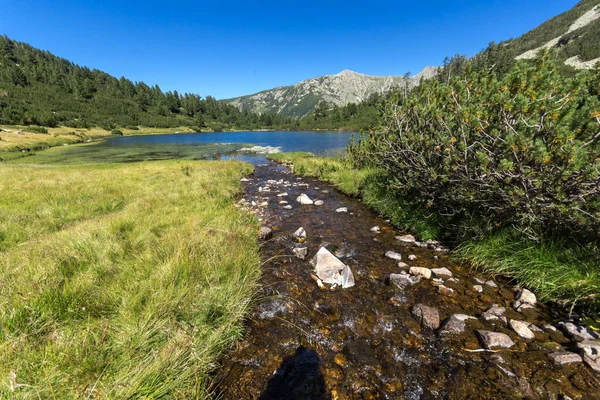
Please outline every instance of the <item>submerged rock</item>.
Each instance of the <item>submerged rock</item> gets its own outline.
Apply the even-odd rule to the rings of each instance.
[[[301,248],[295,248],[292,250],[294,255],[298,258],[304,261],[308,253],[308,249],[305,247]]]
[[[507,323],[507,319],[504,315],[506,311],[506,308],[497,306],[496,304],[489,309],[480,315],[486,321],[494,321],[499,320],[505,323],[506,324]]]
[[[581,350],[581,354],[583,358],[584,363],[589,367],[595,371],[600,373],[600,341],[586,341],[577,343],[577,347]]]
[[[570,322],[562,323],[562,322],[558,324],[561,329],[567,337],[579,342],[584,341],[588,341],[600,338],[600,336],[586,327],[576,325]]]
[[[435,329],[439,328],[440,324],[440,320],[439,311],[435,308],[427,306],[423,304],[417,304],[412,308],[412,313],[421,324],[426,327],[431,329]]]
[[[355,282],[353,274],[349,267],[343,263],[324,247],[322,247],[311,261],[311,263],[315,268],[315,272],[318,278],[322,280],[325,283],[333,285],[339,285],[343,288],[348,288],[354,286]]]
[[[439,285],[441,286],[438,286],[438,293],[439,293],[446,296],[453,296],[455,293],[454,289],[448,287],[443,285]]]
[[[408,286],[412,285],[418,282],[415,279],[404,273],[405,274],[390,274],[389,279],[391,284],[393,284],[398,287],[402,289],[403,289]]]
[[[498,332],[494,332],[482,330],[477,330],[476,332],[482,346],[487,349],[508,348],[514,346],[513,340],[507,335],[503,333]]]
[[[466,328],[466,321],[471,319],[476,321],[476,318],[468,315],[462,314],[454,314],[449,318],[445,321],[439,334],[456,334],[464,332]]]

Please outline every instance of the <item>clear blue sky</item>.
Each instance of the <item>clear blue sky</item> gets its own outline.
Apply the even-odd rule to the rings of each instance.
[[[440,65],[445,57],[458,53],[472,56],[492,41],[500,41],[523,34],[549,18],[573,7],[578,2],[574,0],[354,1],[322,0],[234,1],[215,0],[211,1],[43,0],[0,0],[0,33],[50,52],[79,64],[152,85],[158,83],[163,90],[174,90],[224,98],[247,94],[317,76],[336,73],[346,69],[373,75],[402,75],[407,72],[418,73],[425,65]]]

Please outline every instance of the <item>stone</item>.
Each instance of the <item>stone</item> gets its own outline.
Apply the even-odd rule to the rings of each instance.
[[[316,276],[325,283],[333,285],[339,285],[343,288],[353,287],[355,283],[353,274],[349,267],[343,263],[324,247],[322,247],[312,259],[311,263],[315,269]]]
[[[290,210],[294,208],[290,205],[287,205],[282,208],[288,210]]]
[[[490,280],[489,280],[485,282],[485,286],[486,285],[492,288],[496,288],[498,287],[496,283],[494,281]]]
[[[373,232],[378,233],[380,232],[380,228],[379,226],[375,226],[371,228],[370,231]]]
[[[288,203],[288,202],[283,200],[278,202],[280,203],[278,204],[283,205],[287,205]]]
[[[306,232],[304,228],[303,227],[299,227],[292,235],[293,237],[298,239],[302,238],[306,238]]]
[[[485,281],[482,279],[475,277],[473,277],[473,279],[476,283],[481,285],[485,284]]]
[[[569,364],[574,363],[579,363],[583,361],[581,356],[575,353],[564,351],[557,352],[551,353],[548,355],[553,362],[559,365]]]
[[[321,206],[325,203],[324,202],[323,200],[316,200],[315,202],[314,200],[314,205],[317,206]]]
[[[347,213],[348,211],[347,207],[343,207],[336,209],[336,213]]]
[[[463,314],[454,314],[449,318],[445,321],[440,331],[440,334],[456,334],[464,332],[466,328],[466,321],[470,319],[476,320],[477,318]]]
[[[267,240],[271,239],[273,235],[273,231],[271,228],[264,226],[260,228],[259,233],[258,235],[260,240]]]
[[[521,304],[525,303],[526,304],[535,305],[537,301],[535,294],[534,294],[530,291],[526,289],[521,289],[517,294],[516,298],[515,299],[517,302],[521,302]]]
[[[450,270],[444,267],[445,268],[436,268],[431,270],[432,272],[437,278],[446,279],[452,278],[453,274],[452,273]]]
[[[412,285],[416,283],[409,275],[405,274],[390,274],[389,279],[391,284],[395,285],[399,288],[403,289],[408,286]]]
[[[247,182],[250,180],[246,178],[241,178],[240,181],[243,182]]]
[[[476,333],[482,346],[487,349],[510,348],[515,345],[513,341],[508,335],[498,332],[494,332],[482,330],[477,330]]]
[[[509,326],[521,337],[527,339],[533,339],[535,338],[535,334],[533,333],[529,327],[529,323],[522,321],[512,319],[510,320],[509,321]]]
[[[417,304],[412,308],[412,313],[416,318],[422,326],[432,329],[438,329],[440,325],[440,320],[439,311],[435,308],[427,306],[423,304]]]
[[[408,269],[409,267],[409,265],[403,262],[398,262],[397,266],[402,269]]]
[[[400,241],[407,243],[412,243],[416,242],[416,240],[414,236],[410,235],[405,235],[401,236],[396,236],[395,238]]]
[[[431,279],[432,273],[431,269],[420,267],[411,267],[409,270],[410,274],[414,275],[418,275],[421,276],[426,279]]]
[[[385,256],[394,260],[400,261],[402,259],[401,254],[398,253],[393,251],[387,251],[385,254]]]
[[[262,207],[266,207],[268,206],[268,202],[267,201],[263,201],[260,205]]]
[[[329,190],[321,190],[321,193],[324,194],[329,194],[330,193]]]
[[[312,205],[315,203],[305,194],[301,194],[296,200],[302,205]]]
[[[499,320],[505,323],[507,323],[507,319],[504,315],[506,311],[506,308],[497,306],[496,304],[489,309],[480,315],[486,321],[494,321]]]
[[[482,293],[483,291],[483,287],[480,285],[474,285],[473,288],[473,290],[479,293]]]
[[[594,340],[600,338],[600,336],[594,332],[582,326],[578,326],[571,322],[562,323],[562,322],[558,324],[565,335],[574,340],[578,342]]]
[[[449,296],[453,296],[455,293],[454,289],[447,287],[443,285],[439,285],[441,286],[438,286],[438,293],[444,295]]]
[[[600,341],[586,341],[577,343],[577,347],[581,349],[581,354],[583,358],[584,363],[589,367],[595,371],[600,373]]]
[[[411,262],[412,261],[416,260],[417,256],[412,254],[408,256],[408,258]]]
[[[298,258],[304,261],[308,253],[308,249],[305,247],[301,248],[294,248],[292,251],[294,255]]]

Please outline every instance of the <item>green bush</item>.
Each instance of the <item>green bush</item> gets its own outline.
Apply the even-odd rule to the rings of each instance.
[[[370,164],[386,172],[389,188],[398,196],[407,198],[437,214],[442,224],[457,235],[475,235],[507,227],[517,227],[530,233],[550,231],[598,240],[600,227],[600,69],[581,73],[573,78],[560,77],[558,66],[551,62],[551,55],[544,53],[534,62],[519,62],[501,80],[486,70],[474,70],[472,62],[468,62],[462,75],[452,77],[447,84],[433,79],[425,82],[404,98],[388,103],[385,115],[385,132],[361,137],[358,144],[349,145],[350,158],[358,168]]]
[[[31,126],[26,129],[26,130],[37,133],[48,134],[48,130],[45,127],[41,126]]]
[[[111,132],[112,135],[123,136],[123,132],[121,130],[117,129],[112,129]]]
[[[126,128],[130,130],[137,130],[135,131],[139,130],[139,127],[137,126],[127,126]]]

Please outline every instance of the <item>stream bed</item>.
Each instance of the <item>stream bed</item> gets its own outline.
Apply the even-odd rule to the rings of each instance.
[[[439,244],[404,243],[398,236],[403,234],[357,200],[340,193],[331,185],[314,179],[296,177],[287,166],[270,163],[258,165],[245,184],[246,195],[239,205],[254,211],[272,231],[262,243],[263,265],[262,287],[255,308],[247,322],[246,335],[225,358],[215,377],[217,393],[225,399],[461,399],[471,398],[600,399],[600,374],[581,361],[563,363],[550,357],[566,350],[577,354],[577,340],[558,323],[565,320],[542,304],[514,309],[518,292],[507,279],[480,276],[465,266],[455,263]],[[349,288],[320,288],[312,276],[313,268],[310,261],[321,247],[325,247],[352,270],[356,286]],[[478,331],[505,333],[515,344],[506,349],[486,350]],[[448,268],[453,277],[419,279],[407,271],[410,266],[431,269]],[[439,324],[427,322],[414,311],[417,304],[435,308],[439,314]],[[519,336],[510,325],[511,320],[524,321],[536,337],[528,339]],[[296,198],[305,193],[311,200],[323,200],[323,205],[300,205]],[[395,284],[390,274],[402,274],[414,282],[405,286]],[[304,260],[293,255],[294,248],[309,250]],[[405,265],[385,255],[390,251],[400,254]],[[292,236],[301,226],[306,232],[306,240]],[[494,306],[502,312],[488,312]]]

